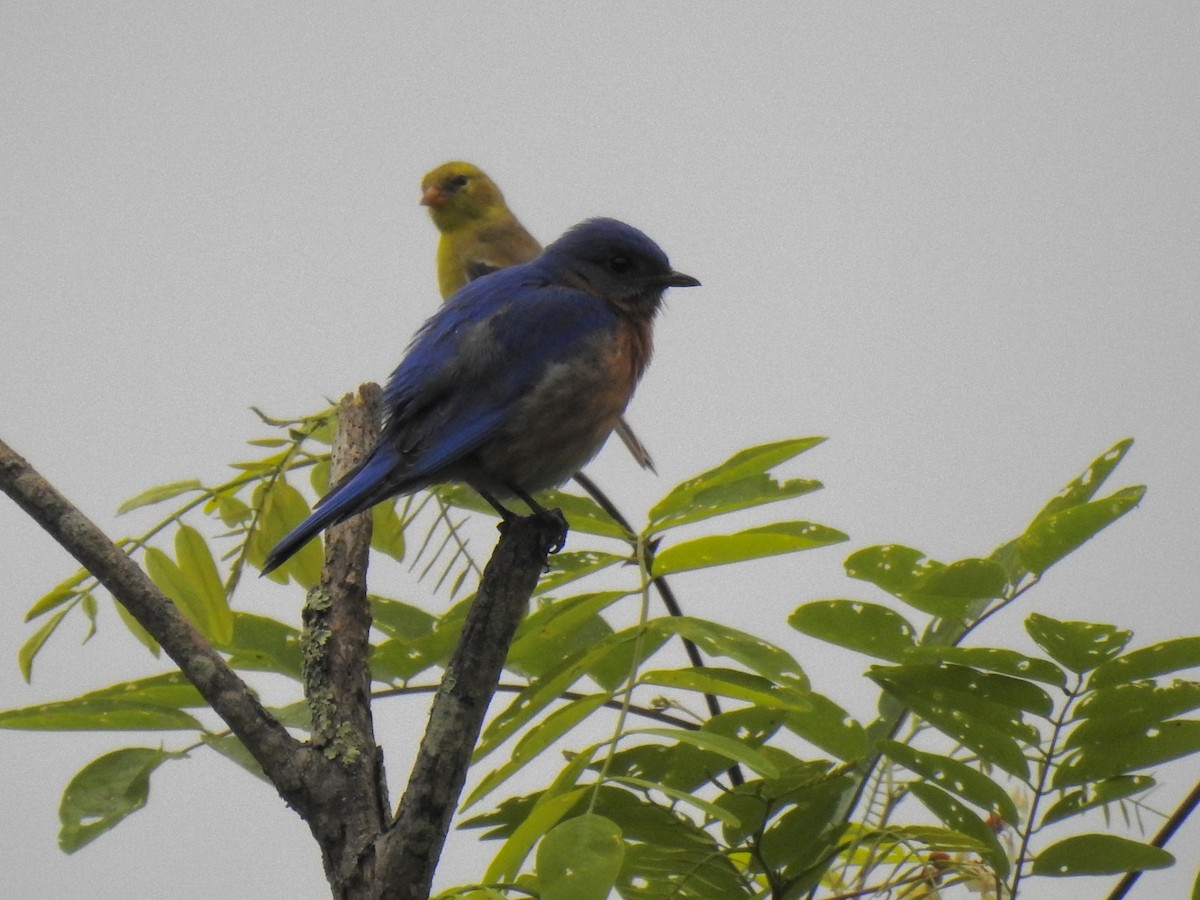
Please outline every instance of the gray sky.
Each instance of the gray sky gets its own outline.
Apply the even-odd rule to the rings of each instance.
[[[524,223],[545,242],[588,215],[612,215],[644,228],[703,289],[672,294],[657,331],[658,355],[628,415],[657,458],[659,478],[635,470],[619,446],[606,449],[589,472],[637,517],[673,484],[751,443],[815,433],[832,438],[787,471],[826,482],[822,493],[735,523],[806,517],[850,532],[849,546],[678,581],[688,610],[773,636],[805,663],[818,687],[871,713],[862,657],[828,653],[780,624],[801,601],[839,596],[879,599],[840,570],[850,549],[901,541],[943,560],[983,554],[1020,531],[1048,496],[1122,436],[1138,440],[1111,485],[1148,484],[1144,505],[1044,579],[1020,614],[986,629],[979,640],[1006,642],[1028,610],[1133,627],[1139,644],[1200,631],[1194,570],[1200,491],[1191,461],[1200,438],[1198,174],[1200,14],[1193,3],[820,4],[654,4],[356,5],[346,10],[256,3],[4,4],[0,9],[0,434],[113,535],[135,533],[155,516],[113,517],[119,503],[149,485],[196,476],[215,482],[261,431],[249,405],[282,415],[308,412],[362,381],[385,379],[437,299],[432,260],[436,235],[417,199],[420,175],[451,157],[474,161],[495,177]],[[149,807],[73,858],[55,849],[58,794],[73,773],[102,751],[146,742],[135,735],[0,734],[0,789],[5,799],[0,895],[39,898],[70,896],[155,897],[168,877],[180,896],[326,896],[316,848],[301,821],[264,788],[208,753],[158,771]],[[44,650],[28,688],[14,662],[28,605],[73,569],[72,561],[6,500],[0,502],[0,566],[7,592],[0,610],[0,706],[30,705],[155,671],[106,608],[99,636],[81,650],[77,622]],[[402,782],[418,708],[393,702],[379,715],[393,781]],[[1200,850],[1200,824],[1190,823],[1177,873],[1143,879],[1139,897],[1181,895]],[[241,607],[294,616],[300,595],[253,583],[238,594]],[[1156,805],[1168,810],[1200,775],[1195,766],[1170,769]],[[482,857],[460,848],[439,883],[471,879]],[[1029,897],[1060,896],[1061,884],[1030,884]],[[408,592],[437,609],[446,599]]]

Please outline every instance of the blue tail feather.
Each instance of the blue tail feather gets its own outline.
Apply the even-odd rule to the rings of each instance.
[[[359,469],[337,485],[318,502],[313,512],[281,540],[267,555],[261,574],[266,575],[284,563],[319,532],[373,506],[377,502],[397,492],[394,488],[385,492],[379,491],[382,485],[390,482],[389,475],[393,475],[397,467],[396,452],[387,447],[378,447]]]

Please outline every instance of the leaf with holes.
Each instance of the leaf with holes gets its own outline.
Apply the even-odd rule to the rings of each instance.
[[[769,470],[822,443],[825,438],[807,437],[770,443],[743,449],[718,466],[679,484],[651,509],[648,515],[651,533],[722,514],[800,495],[820,488],[820,482],[798,479],[779,483],[768,475]]]
[[[616,882],[624,856],[625,846],[621,829],[611,820],[592,812],[560,822],[541,839],[536,856],[536,867],[540,896],[544,900],[606,900]]]
[[[746,561],[825,547],[848,540],[848,536],[838,530],[810,522],[790,521],[753,528],[732,534],[709,535],[667,547],[655,556],[653,563],[653,574],[657,576]]]
[[[1086,834],[1069,837],[1041,851],[1035,858],[1032,870],[1033,874],[1055,877],[1087,875],[1110,875],[1126,872],[1164,868],[1174,863],[1174,857],[1165,850],[1110,834]]]
[[[1101,664],[1092,674],[1089,680],[1089,688],[1100,688],[1155,677],[1184,669],[1200,667],[1200,636],[1191,636],[1165,641],[1135,650]]]
[[[914,645],[915,629],[903,616],[886,607],[876,604],[850,600],[835,599],[811,602],[798,607],[788,618],[789,625],[801,632],[828,642],[878,658],[898,663]]]
[[[104,755],[89,763],[74,776],[64,791],[59,811],[61,825],[58,838],[60,849],[67,853],[73,853],[120,823],[123,819],[145,806],[148,798],[150,774],[170,756],[160,749],[146,748],[125,748]]]
[[[1110,625],[1091,623],[1061,621],[1033,612],[1025,621],[1026,631],[1047,654],[1070,670],[1079,674],[1090,671],[1119,654],[1131,638],[1133,633]]]
[[[1014,827],[1020,824],[1020,817],[1014,802],[1005,789],[974,767],[953,758],[915,749],[908,745],[893,741],[887,740],[879,742],[879,747],[889,758],[941,788],[966,800],[985,812],[998,814],[1004,822]]]

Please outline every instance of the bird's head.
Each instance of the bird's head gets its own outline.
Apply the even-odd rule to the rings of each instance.
[[[428,207],[433,221],[440,231],[449,231],[474,219],[484,218],[492,213],[506,209],[502,194],[493,181],[481,170],[472,164],[460,161],[451,161],[437,167],[426,174],[421,183],[422,194],[420,204]]]
[[[672,269],[666,255],[658,245],[641,231],[617,220],[598,217],[574,226],[544,251],[542,259],[556,274],[578,288],[606,299],[623,311],[650,316],[658,311],[665,288],[698,286],[700,282],[695,278]]]

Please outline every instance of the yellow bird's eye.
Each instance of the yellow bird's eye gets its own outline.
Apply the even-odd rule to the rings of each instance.
[[[463,175],[456,175],[448,180],[446,184],[449,189],[456,191],[466,186],[469,180],[467,176]]]

